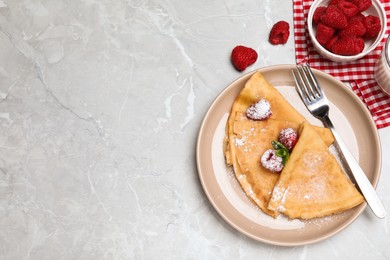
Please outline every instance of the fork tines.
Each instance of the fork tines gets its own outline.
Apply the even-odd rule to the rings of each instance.
[[[304,101],[310,102],[325,96],[314,75],[309,65],[305,64],[301,65],[297,65],[295,70],[293,70],[293,76],[297,84],[296,83],[296,88],[299,94]]]

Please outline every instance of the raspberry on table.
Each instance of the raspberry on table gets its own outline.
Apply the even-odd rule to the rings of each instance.
[[[242,71],[246,69],[247,67],[251,65],[257,60],[258,56],[257,52],[253,49],[245,46],[239,45],[232,50],[231,56],[231,60],[234,66],[238,71]]]
[[[272,28],[269,35],[269,42],[273,45],[283,44],[287,43],[290,33],[289,28],[290,30],[290,28],[289,24],[285,21],[280,21],[276,23],[275,23]]]

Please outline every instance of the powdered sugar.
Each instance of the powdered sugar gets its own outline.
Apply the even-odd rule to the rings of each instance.
[[[251,105],[246,111],[246,116],[251,119],[256,120],[263,120],[269,118],[272,114],[270,103],[266,100],[264,99],[260,99],[259,101]]]
[[[318,167],[319,167],[324,163],[323,159],[325,155],[323,154],[327,152],[314,152],[312,153],[307,153],[302,157],[302,161],[306,167],[304,168],[306,169],[305,173],[306,175],[311,174],[316,174],[317,172]]]
[[[276,202],[278,202],[278,206],[275,210],[281,213],[284,213],[286,209],[285,209],[284,205],[288,192],[288,188],[286,189],[281,190],[279,187],[280,186],[275,186],[272,193],[272,200]],[[280,182],[279,185],[282,185],[282,182]]]
[[[285,147],[291,151],[295,145],[298,139],[298,135],[296,131],[294,129],[290,128],[285,128],[281,130],[279,134],[279,140]]]
[[[279,205],[276,210],[281,213],[284,213],[286,209],[285,208],[283,205]]]
[[[282,198],[284,194],[285,193],[281,191],[278,186],[275,186],[272,193],[272,199],[276,201],[279,201],[281,198],[282,200]]]
[[[240,146],[239,147],[244,145],[245,144],[246,136],[244,136],[240,139],[238,138],[234,138],[234,142],[236,146]]]
[[[282,161],[284,160],[281,157],[277,156],[276,155],[276,151],[271,149],[269,149],[265,151],[261,158],[261,164],[267,169],[273,172],[278,172],[282,171],[283,167]]]
[[[240,131],[238,135],[233,139],[233,143],[234,143],[236,147],[240,147],[240,149],[244,152],[248,152],[252,151],[252,148],[257,145],[252,141],[251,141],[256,134],[256,128],[252,127],[251,128],[247,130],[245,129]]]

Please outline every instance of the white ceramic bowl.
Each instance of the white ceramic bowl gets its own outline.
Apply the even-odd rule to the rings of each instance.
[[[382,28],[379,34],[376,39],[369,40],[365,39],[365,47],[362,53],[352,56],[347,56],[337,55],[329,51],[319,44],[315,36],[316,32],[312,20],[314,12],[318,6],[328,6],[329,0],[315,0],[310,9],[308,15],[308,27],[309,35],[312,41],[314,47],[319,54],[328,59],[337,62],[348,62],[357,60],[363,57],[369,53],[376,48],[383,38],[385,33],[387,24],[385,11],[382,5],[379,0],[372,0],[372,6],[367,10],[362,13],[368,15],[372,15],[377,16],[380,20],[382,24]]]

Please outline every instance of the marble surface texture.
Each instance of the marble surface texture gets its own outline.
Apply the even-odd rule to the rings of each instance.
[[[350,226],[342,232],[320,243],[297,247],[279,247],[258,242],[238,232],[223,220],[210,204],[201,187],[196,166],[195,149],[199,127],[211,103],[224,88],[243,73],[235,71],[230,62],[230,50],[237,44],[249,45],[259,53],[258,61],[247,71],[270,65],[295,63],[293,37],[286,45],[272,46],[266,41],[271,25],[280,20],[287,20],[292,27],[292,1],[280,0],[249,1],[235,0],[78,0],[0,0],[0,259],[390,259],[390,217],[379,221],[368,209]],[[379,131],[382,144],[382,173],[377,191],[390,213],[390,127]]]

